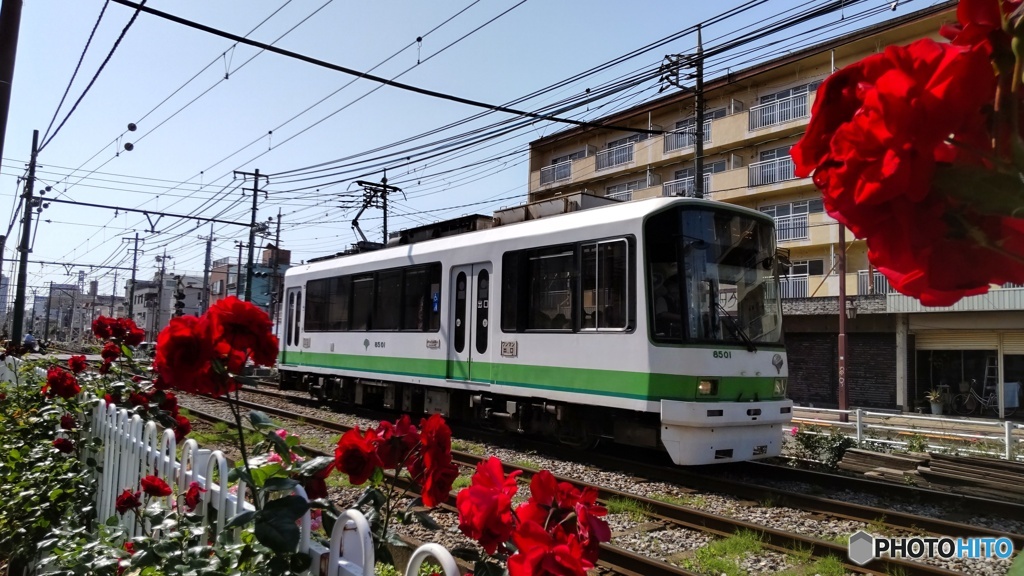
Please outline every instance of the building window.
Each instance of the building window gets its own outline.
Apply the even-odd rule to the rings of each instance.
[[[634,303],[629,292],[633,247],[628,239],[620,238],[572,245],[563,245],[504,253],[502,264],[501,326],[504,332],[545,331],[620,331],[629,329]]]
[[[759,155],[759,161],[751,164],[748,168],[748,185],[752,187],[777,183],[783,181],[795,179],[794,166],[789,153],[791,145],[761,151]]]
[[[614,148],[628,144],[646,140],[650,135],[646,133],[636,133],[629,136],[610,141],[606,144],[606,149]]]
[[[605,196],[619,200],[627,201],[632,199],[632,191],[644,188],[646,187],[646,180],[636,180],[628,182],[614,185],[606,187],[606,191]]]

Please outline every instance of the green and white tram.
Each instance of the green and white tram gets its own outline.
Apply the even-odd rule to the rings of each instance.
[[[323,400],[378,406],[414,413],[433,413],[582,445],[606,438],[628,445],[665,448],[677,464],[692,465],[778,456],[793,403],[785,397],[788,369],[783,343],[773,220],[757,211],[702,199],[659,198],[613,205],[412,244],[326,259],[294,267],[286,272],[279,367],[283,386],[305,389]]]

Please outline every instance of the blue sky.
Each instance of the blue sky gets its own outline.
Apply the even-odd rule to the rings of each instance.
[[[478,114],[480,109],[386,87],[370,82],[248,47],[141,13],[88,93],[39,156],[38,186],[51,185],[51,198],[248,223],[251,205],[251,184],[232,179],[233,170],[272,174],[259,203],[258,221],[281,213],[281,247],[292,250],[293,262],[343,250],[354,241],[351,179],[380,180],[380,166],[357,165],[338,176],[299,181],[281,173],[350,156],[365,160],[367,152]],[[147,6],[243,36],[266,19],[249,37],[342,66],[365,71],[416,86],[493,104],[510,102],[739,6],[752,6],[740,16],[704,29],[705,46],[745,35],[751,27],[821,3],[786,0],[705,2],[681,1],[454,0],[414,1],[242,0],[190,1],[151,0]],[[165,217],[155,221],[155,233],[142,215],[52,202],[41,214],[30,259],[81,264],[77,267],[29,264],[29,294],[50,282],[73,283],[81,269],[109,295],[115,272],[87,265],[132,266],[129,245],[121,239],[141,235],[138,278],[151,278],[165,249],[173,272],[201,275],[210,224]],[[25,0],[12,98],[0,177],[0,214],[15,225],[3,256],[16,258],[18,177],[29,159],[32,129],[46,132],[104,3],[100,0]],[[406,192],[392,197],[391,231],[470,213],[484,213],[525,200],[528,177],[526,143],[563,127],[539,120],[524,129],[453,156],[422,160],[422,150],[387,159],[389,181]],[[693,34],[514,107],[531,111],[626,75],[655,67],[665,54],[693,51],[696,40]],[[813,23],[834,25],[812,37],[794,38],[759,53],[774,54],[930,5],[926,0],[902,1],[897,13],[888,11],[889,1],[866,1]],[[135,11],[111,2],[106,10],[53,128],[65,117]],[[589,120],[657,96],[658,83],[653,79],[567,115]],[[235,242],[248,240],[246,227],[216,224],[213,259],[237,256]],[[516,117],[494,113],[458,128],[387,150],[394,152]],[[360,223],[370,239],[380,239],[380,211],[368,209]],[[728,65],[747,67],[751,55],[709,65],[710,77]],[[126,271],[118,271],[117,293],[122,295]],[[856,15],[872,8],[877,13],[862,21]]]

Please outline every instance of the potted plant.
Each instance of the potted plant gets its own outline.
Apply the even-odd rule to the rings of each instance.
[[[931,408],[931,413],[934,415],[941,415],[943,412],[943,395],[941,391],[937,389],[931,389],[925,394],[925,398],[929,401]]]

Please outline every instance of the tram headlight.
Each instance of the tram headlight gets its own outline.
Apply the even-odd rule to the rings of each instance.
[[[718,381],[714,379],[700,379],[697,388],[698,395],[705,396],[710,396],[717,395],[718,391]]]
[[[774,397],[785,397],[788,383],[788,379],[784,377],[774,378]]]

